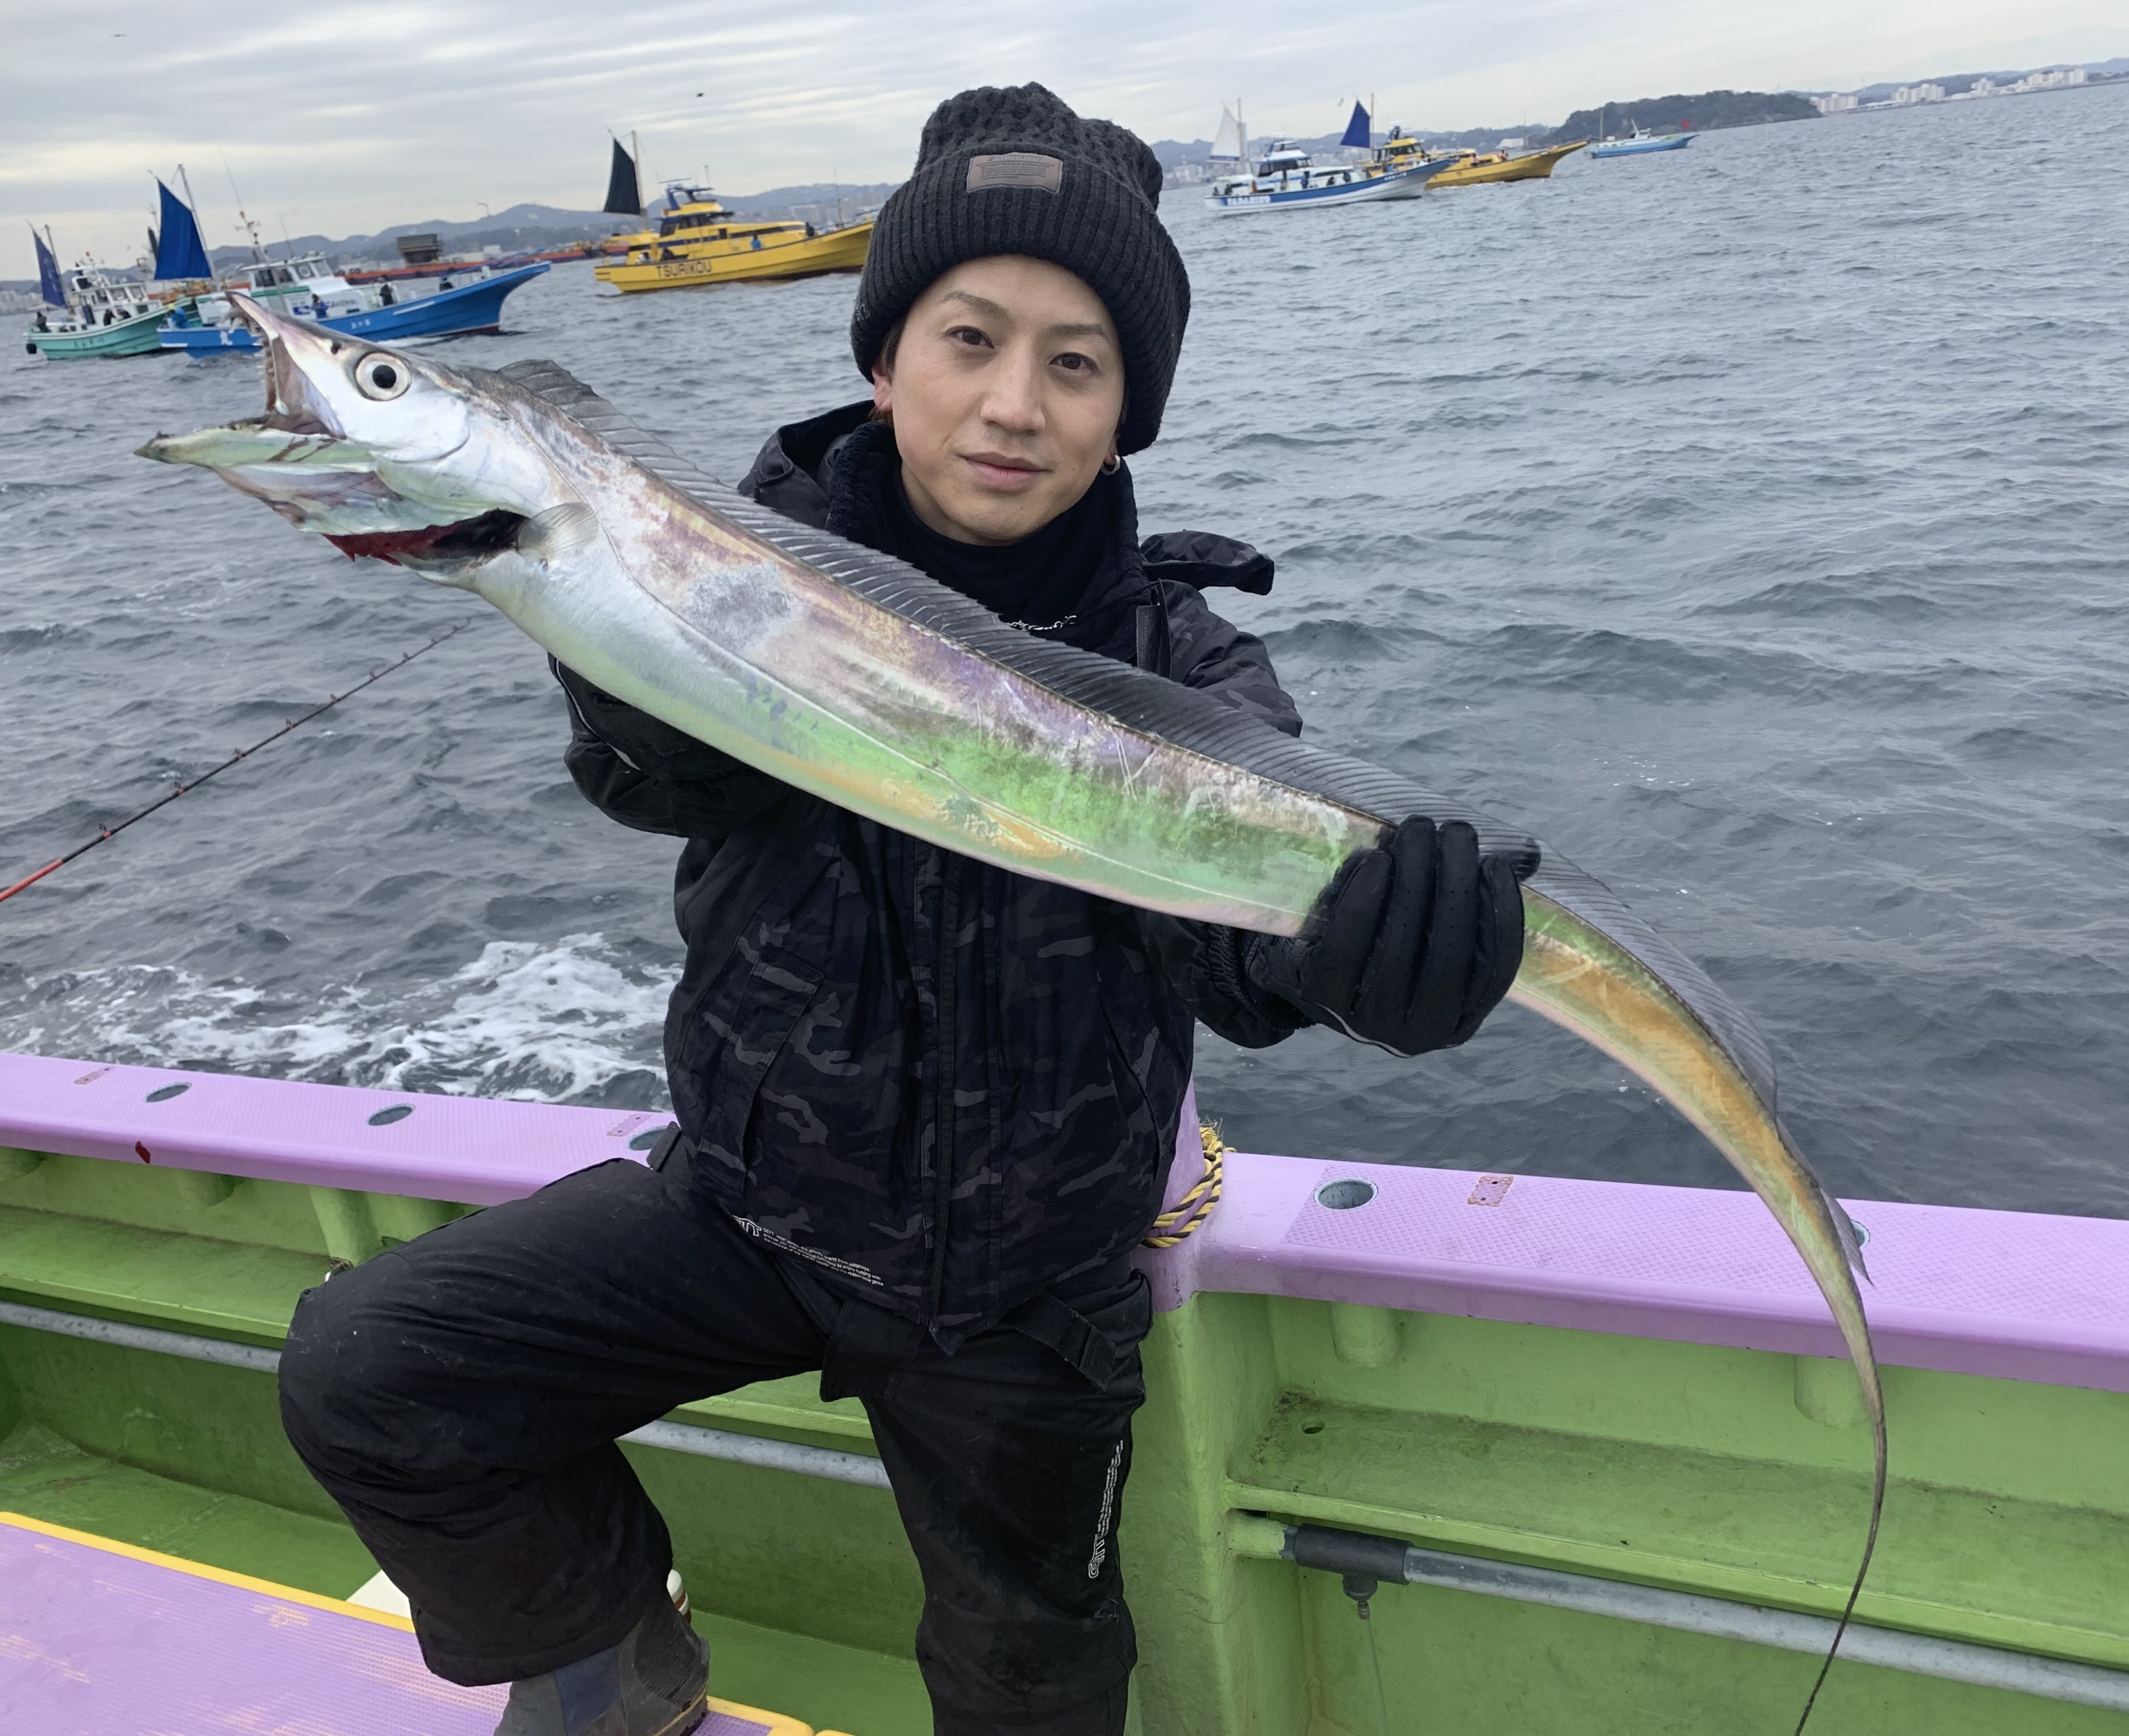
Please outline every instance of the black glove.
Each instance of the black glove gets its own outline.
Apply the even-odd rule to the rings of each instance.
[[[1465,1042],[1505,995],[1521,963],[1524,931],[1520,877],[1536,867],[1536,851],[1482,855],[1469,824],[1416,818],[1405,820],[1382,847],[1355,852],[1340,869],[1298,938],[1255,937],[1245,965],[1251,985],[1350,1036],[1406,1056]]]

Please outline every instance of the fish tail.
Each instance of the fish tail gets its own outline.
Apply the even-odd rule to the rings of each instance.
[[[1874,1463],[1873,1500],[1864,1551],[1852,1585],[1834,1634],[1794,1729],[1793,1736],[1802,1736],[1850,1625],[1877,1546],[1888,1481],[1888,1434],[1881,1394],[1874,1378],[1865,1384],[1873,1395],[1872,1414]]]

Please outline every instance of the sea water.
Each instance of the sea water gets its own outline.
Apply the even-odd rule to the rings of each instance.
[[[1377,760],[1512,818],[1616,887],[1749,1009],[1779,1056],[1783,1112],[1803,1148],[1842,1195],[2129,1214],[2129,193],[2098,165],[2129,160],[2129,88],[2114,87],[1707,134],[1681,154],[1563,165],[1553,179],[1336,210],[1214,219],[1185,188],[1163,204],[1194,283],[1193,319],[1160,443],[1132,463],[1145,527],[1217,529],[1276,556],[1274,593],[1212,600],[1268,644],[1317,741]],[[256,411],[255,360],[44,363],[17,353],[0,364],[0,884],[12,880],[457,620],[469,631],[0,908],[0,1048],[350,1083],[629,1106],[662,1105],[659,1019],[679,959],[668,897],[674,844],[610,823],[578,798],[560,763],[568,717],[541,652],[498,615],[391,567],[349,561],[205,476],[131,458],[142,439]],[[1255,1053],[1199,1034],[1200,1105],[1241,1147],[1356,1159],[1734,1186],[1716,1153],[1619,1067],[1515,1008],[1460,1051],[1401,1062],[1318,1031]],[[553,356],[715,473],[736,477],[769,429],[861,395],[845,341],[852,278],[613,299],[569,265],[512,297],[505,334],[443,346],[457,364]]]

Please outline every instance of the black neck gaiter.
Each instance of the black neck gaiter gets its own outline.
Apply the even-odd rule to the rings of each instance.
[[[1074,624],[1112,546],[1116,478],[1102,475],[1074,507],[1020,542],[1003,546],[975,545],[947,537],[923,523],[907,498],[890,427],[875,422],[858,430],[836,465],[829,529],[898,556],[1017,626],[1036,632],[1063,630]]]

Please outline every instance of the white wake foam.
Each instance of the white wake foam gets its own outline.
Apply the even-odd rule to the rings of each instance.
[[[650,1074],[640,1093],[647,1108],[664,1106],[660,1033],[674,972],[621,959],[598,934],[574,933],[551,943],[498,940],[448,978],[383,1002],[352,985],[326,991],[307,1009],[292,1004],[286,994],[240,981],[212,982],[171,966],[132,966],[80,974],[65,984],[30,985],[31,1003],[0,1025],[0,1047],[92,1059],[189,1066],[392,1089],[550,1101],[597,1099],[606,1085],[627,1074]]]

